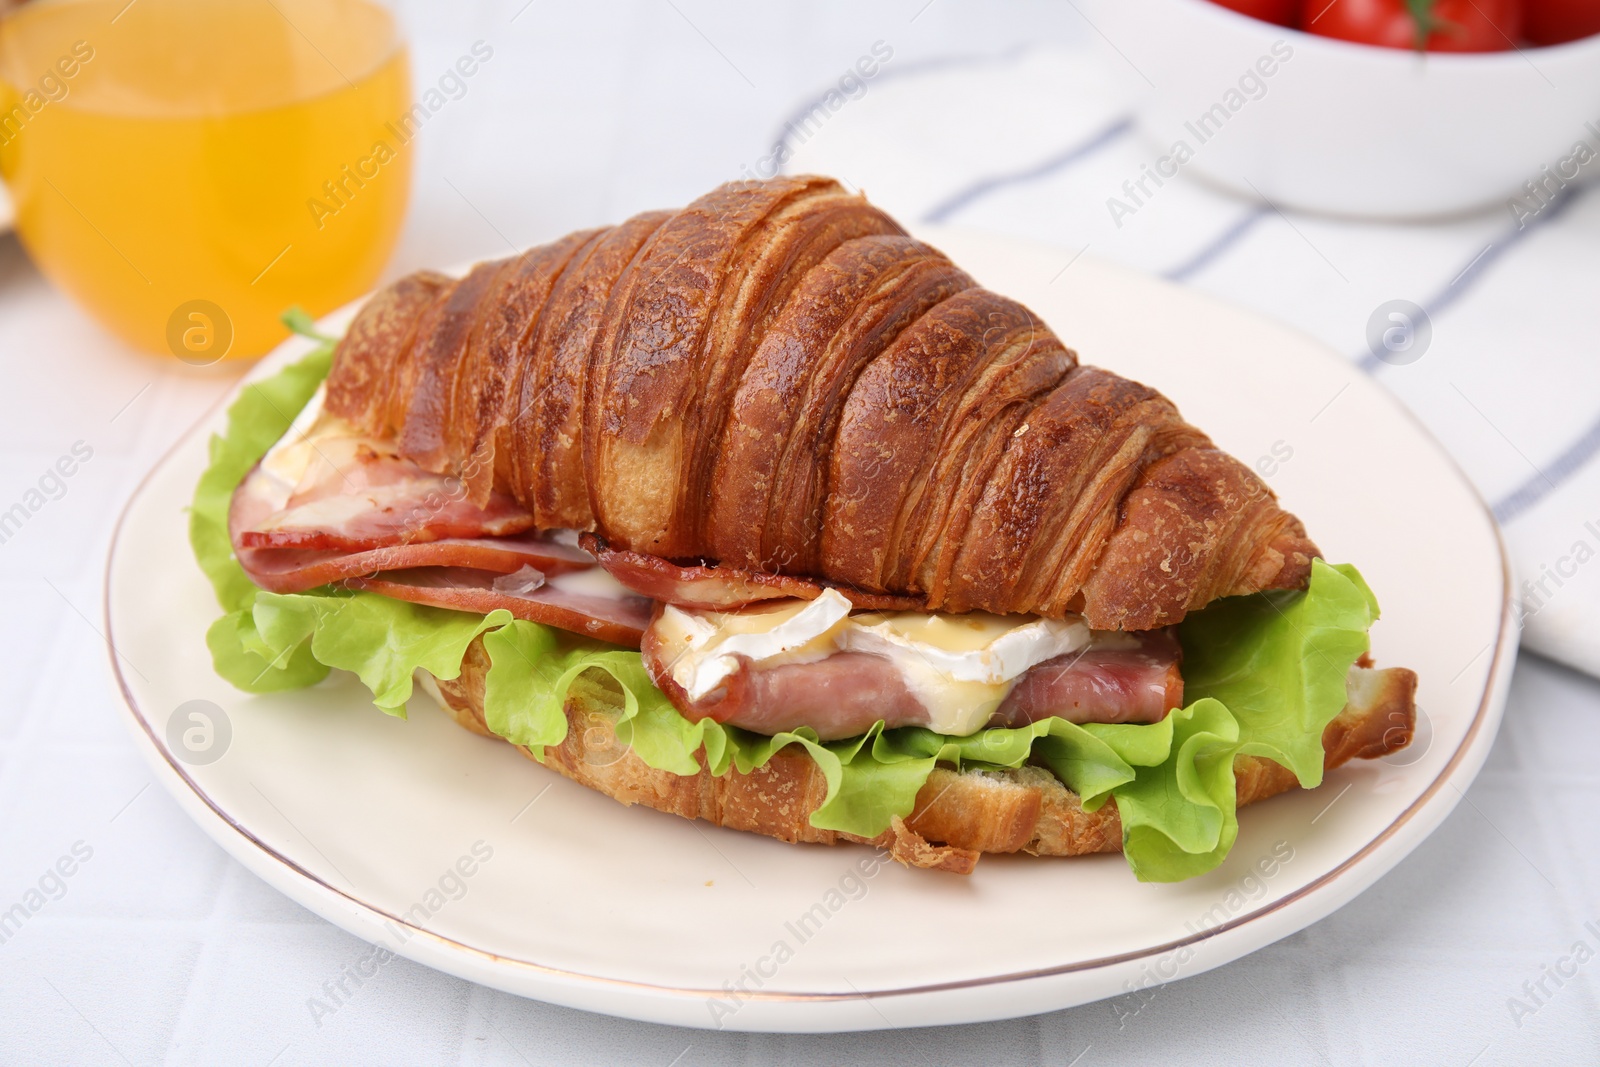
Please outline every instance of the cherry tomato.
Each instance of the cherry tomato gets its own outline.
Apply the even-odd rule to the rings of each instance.
[[[1284,26],[1295,26],[1299,5],[1298,0],[1212,0],[1217,4],[1256,19]]]
[[[1529,40],[1539,45],[1552,45],[1600,34],[1600,0],[1524,0],[1524,33]]]
[[[1379,46],[1410,49],[1419,47],[1436,52],[1483,52],[1509,50],[1522,32],[1521,7],[1517,0],[1361,0],[1304,0],[1301,15],[1301,28],[1315,34]],[[1420,6],[1426,27],[1425,39],[1419,42],[1418,22],[1411,11]]]

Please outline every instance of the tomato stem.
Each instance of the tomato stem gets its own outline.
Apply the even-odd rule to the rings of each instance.
[[[1426,51],[1427,42],[1432,33],[1444,23],[1434,14],[1435,0],[1405,0],[1407,8],[1413,20],[1415,31],[1415,49],[1419,52]]]

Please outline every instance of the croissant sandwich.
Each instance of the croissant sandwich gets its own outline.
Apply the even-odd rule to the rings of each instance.
[[[418,272],[370,298],[342,337],[241,393],[196,494],[191,539],[226,613],[207,634],[218,672],[255,693],[315,684],[334,667],[358,673],[382,709],[401,716],[417,681],[466,728],[508,741],[549,768],[622,801],[794,842],[872,842],[909,865],[968,873],[984,851],[1068,855],[1122,850],[1138,878],[1177,881],[1216,867],[1235,841],[1238,805],[1320,782],[1325,768],[1398,750],[1413,734],[1415,675],[1371,666],[1367,634],[1378,604],[1354,567],[1329,564],[1255,472],[1220,450],[1156,390],[1080,362],[1028,308],[986,289],[865,200],[822,177],[726,184],[677,212],[653,212],[473,268],[461,278]]]

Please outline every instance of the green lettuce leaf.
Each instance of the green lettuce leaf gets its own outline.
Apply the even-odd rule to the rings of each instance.
[[[228,508],[235,488],[260,458],[281,437],[327,375],[332,355],[332,344],[325,343],[275,376],[247,385],[229,409],[227,432],[211,437],[209,444],[210,463],[198,483],[190,513],[189,536],[196,559],[213,586],[222,609],[231,613],[250,606],[258,590],[235,560],[227,527]]]
[[[1193,703],[1172,715],[1174,736],[1171,754],[1160,766],[1140,771],[1137,781],[1114,791],[1122,818],[1125,855],[1140,880],[1175,881],[1206,872],[1222,862],[1237,835],[1234,757],[1241,755],[1265,756],[1287,767],[1307,789],[1320,784],[1323,771],[1322,731],[1346,705],[1346,681],[1350,668],[1368,648],[1368,629],[1378,616],[1377,602],[1355,568],[1316,560],[1307,591],[1265,593],[1221,600],[1187,617],[1178,630],[1184,653],[1185,694]]]
[[[223,615],[208,629],[206,641],[213,658],[214,668],[221,677],[243,691],[258,693],[303,688],[320,682],[329,673],[330,667],[315,659],[308,641],[277,652],[270,651],[257,633],[254,618],[249,607]]]
[[[1140,768],[1134,781],[1114,790],[1123,829],[1125,855],[1136,876],[1145,881],[1176,881],[1212,869],[1225,858],[1237,835],[1236,804],[1233,758],[1237,752],[1241,727],[1225,705],[1213,698],[1204,698],[1168,715],[1172,736],[1168,756],[1154,766]]]
[[[1261,755],[1285,765],[1308,788],[1322,779],[1322,731],[1344,706],[1347,670],[1367,648],[1367,632],[1379,609],[1356,569],[1315,561],[1308,590],[1230,598],[1190,615],[1180,628],[1188,704],[1154,725],[1079,725],[1059,719],[953,737],[918,728],[885,729],[881,722],[858,738],[824,743],[807,728],[768,737],[711,722],[688,722],[650,680],[639,655],[495,612],[483,617],[330,587],[294,595],[267,594],[251,584],[232,555],[225,518],[233,489],[304,405],[328,370],[331,348],[325,345],[278,375],[248,387],[230,409],[227,432],[211,441],[211,462],[197,489],[189,527],[194,551],[225,612],[206,638],[218,674],[246,692],[270,692],[313,685],[335,667],[357,674],[382,710],[403,717],[417,669],[444,680],[458,677],[467,647],[481,634],[490,665],[485,678],[485,718],[490,731],[542,758],[546,747],[564,743],[570,728],[565,708],[574,693],[610,698],[584,700],[587,718],[577,723],[583,759],[610,762],[630,751],[650,767],[681,775],[749,773],[792,745],[805,750],[822,771],[827,788],[812,825],[873,838],[910,811],[934,767],[1017,768],[1030,761],[1047,767],[1094,811],[1113,798],[1122,820],[1126,860],[1141,880],[1174,881],[1204,873],[1223,861],[1238,835],[1233,762],[1238,755]]]
[[[405,705],[412,695],[414,673],[419,669],[445,680],[457,678],[468,646],[482,632],[503,627],[513,620],[509,612],[499,609],[485,616],[410,603],[371,593],[342,591],[335,593],[291,594],[259,593],[252,611],[255,629],[270,652],[284,656],[307,646],[316,662],[355,673],[373,694],[375,705],[390,714],[405,717]]]
[[[1223,703],[1241,723],[1245,754],[1266,756],[1295,772],[1303,788],[1320,785],[1323,771],[1322,729],[1346,704],[1346,678],[1351,665],[1369,649],[1368,629],[1379,615],[1377,601],[1356,569],[1348,565],[1331,566],[1316,560],[1308,592],[1273,592],[1219,601],[1191,617],[1180,627],[1186,695],[1212,697]]]

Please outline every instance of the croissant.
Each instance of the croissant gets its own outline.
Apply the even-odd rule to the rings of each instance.
[[[328,376],[283,434],[237,482],[225,515],[234,560],[256,587],[310,597],[251,606],[208,634],[221,669],[248,689],[316,677],[307,664],[354,669],[391,703],[418,677],[465,727],[502,737],[559,772],[620,800],[796,842],[873,841],[907,864],[967,872],[984,851],[1068,855],[1123,848],[1139,877],[1185,878],[1220,861],[1232,839],[1232,808],[1320,778],[1322,769],[1404,747],[1414,731],[1416,675],[1402,668],[1374,669],[1363,651],[1377,604],[1355,569],[1330,566],[1254,472],[1219,450],[1157,391],[1079,361],[1028,308],[988,290],[861,197],[822,177],[729,183],[677,212],[653,212],[473,268],[461,278],[417,272],[371,298],[336,347],[282,373]],[[1230,601],[1184,624],[1185,615],[1239,594],[1302,589],[1306,595]],[[558,636],[545,625],[637,649],[637,654]],[[454,611],[395,610],[394,600]]]
[[[843,590],[859,607],[879,598],[929,611],[1083,617],[1096,630],[1147,630],[1172,624],[1221,596],[1306,587],[1316,547],[1251,469],[1219,450],[1156,390],[1083,364],[1027,307],[987,290],[876,207],[826,177],[783,177],[724,185],[677,212],[647,212],[613,228],[583,231],[509,259],[478,264],[459,280],[426,271],[400,280],[365,305],[338,346],[326,387],[326,410],[375,438],[391,439],[402,458],[458,484],[474,506],[504,496],[529,514],[529,528],[589,531],[600,546],[648,566],[662,560],[770,582],[797,579]]]

